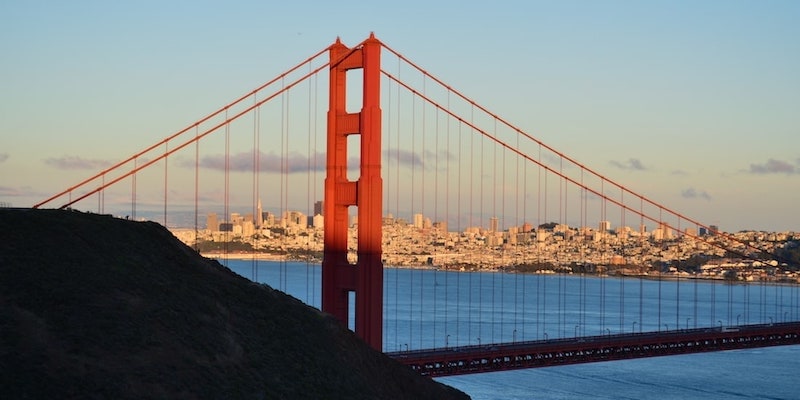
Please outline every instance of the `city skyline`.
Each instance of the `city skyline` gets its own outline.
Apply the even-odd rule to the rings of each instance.
[[[701,227],[688,226],[681,228],[666,223],[636,224],[625,225],[607,220],[577,222],[569,221],[562,223],[551,221],[534,224],[529,221],[523,221],[519,224],[501,225],[497,216],[484,218],[487,224],[459,225],[447,220],[433,220],[430,215],[419,213],[407,216],[389,213],[383,215],[384,223],[407,225],[419,230],[435,229],[444,232],[465,232],[469,231],[491,233],[531,232],[543,227],[557,230],[561,228],[584,231],[645,234],[650,235],[660,231],[665,239],[677,238],[683,235],[694,236],[703,236],[717,232],[728,234],[751,232],[758,232],[792,234],[799,231],[771,231],[743,230],[738,232],[728,231],[716,225]],[[235,225],[241,225],[246,221],[251,221],[253,229],[294,225],[303,228],[323,228],[325,217],[321,214],[323,202],[318,200],[314,205],[314,210],[308,213],[299,209],[281,209],[265,210],[259,207],[254,210],[244,208],[232,209],[227,216],[221,211],[211,211],[197,210],[197,229],[207,229],[213,231],[221,231],[220,225],[229,224],[228,230]],[[171,229],[194,229],[194,211],[181,211],[170,214],[167,227]],[[163,211],[145,213],[144,219],[158,220],[163,217]],[[357,214],[350,213],[349,218],[351,227],[357,225]]]
[[[793,23],[800,14],[800,5],[793,2],[736,2],[669,3],[500,3],[492,7],[471,4],[319,5],[315,12],[285,3],[274,7],[244,2],[225,9],[157,3],[117,4],[3,3],[0,47],[12,62],[0,66],[5,77],[0,118],[0,202],[27,207],[164,137],[282,71],[339,37],[351,46],[374,30],[379,38],[468,95],[555,148],[625,185],[707,224],[719,225],[723,230],[798,231],[800,223],[794,210],[800,199],[800,153],[793,144],[798,136],[800,100],[800,27]],[[319,150],[295,161],[300,165],[322,157]],[[204,169],[218,170],[219,160],[209,156]],[[201,194],[210,196],[220,181],[210,181]],[[265,146],[262,157],[266,166],[276,154]],[[127,196],[105,199],[123,205]],[[210,53],[205,44],[225,51]],[[339,23],[346,20],[361,20],[355,24]]]

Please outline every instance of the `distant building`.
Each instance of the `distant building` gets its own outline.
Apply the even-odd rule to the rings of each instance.
[[[413,215],[414,224],[413,222],[414,227],[418,229],[422,229],[423,228],[424,220],[423,214],[419,213],[417,213]]]
[[[308,220],[305,215],[301,212],[297,211],[288,211],[284,213],[282,220],[282,227],[293,227],[306,228],[307,226]]]
[[[317,214],[312,217],[312,225],[314,228],[318,228],[320,229],[324,228],[324,218],[321,214]]]
[[[492,217],[490,218],[489,227],[489,231],[492,232],[498,232],[499,230],[499,222],[497,217]]]
[[[511,227],[508,229],[507,242],[507,243],[512,245],[516,245],[518,241],[518,236],[519,228],[517,227]]]
[[[324,205],[323,201],[316,201],[314,204],[314,211],[313,216],[320,215],[324,215]]]
[[[275,216],[273,213],[269,212],[264,212],[263,217],[263,221],[265,226],[274,226],[275,224]]]
[[[216,232],[220,230],[219,222],[216,213],[209,213],[207,216],[207,224],[206,228],[211,232]]]
[[[609,221],[600,221],[598,228],[598,230],[605,233],[605,232],[609,232],[611,229],[611,222]]]
[[[241,229],[241,234],[244,236],[248,237],[252,236],[255,232],[254,224],[252,220],[247,220],[243,222]]]
[[[256,228],[261,228],[263,224],[264,220],[263,210],[262,205],[261,199],[259,198],[257,203],[257,207],[256,218],[254,222]]]
[[[662,236],[663,239],[668,240],[673,238],[673,232],[672,228],[669,227],[667,223],[663,222],[662,221],[659,225],[659,229],[661,230]]]

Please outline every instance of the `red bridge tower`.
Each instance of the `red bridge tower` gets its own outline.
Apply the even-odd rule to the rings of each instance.
[[[381,43],[371,34],[361,45],[351,49],[342,44],[339,39],[329,48],[330,60],[330,85],[327,136],[327,152],[324,206],[324,252],[322,266],[322,309],[347,324],[349,316],[349,293],[355,292],[355,333],[377,350],[382,350],[383,296],[382,233],[381,124],[380,93],[380,57]],[[347,70],[363,69],[363,103],[359,113],[346,113],[346,80]],[[347,179],[347,136],[360,134],[360,174],[357,181]],[[351,265],[347,260],[348,246],[348,208],[355,205],[358,209],[357,232],[357,262]]]

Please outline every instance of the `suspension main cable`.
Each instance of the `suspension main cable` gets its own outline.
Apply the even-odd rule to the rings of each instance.
[[[485,131],[479,128],[472,123],[446,109],[431,99],[423,96],[417,91],[387,72],[382,70],[383,73],[399,84],[415,94],[422,97],[427,101],[439,108],[460,121],[468,125],[474,130],[521,156],[527,160],[536,164],[547,171],[556,175],[577,186],[582,184],[575,179],[562,174],[538,160],[537,160],[504,142],[497,140]],[[619,187],[643,201],[656,205],[661,211],[665,211],[682,219],[700,226],[705,226],[698,222],[671,211],[667,208],[659,205],[642,196],[624,188],[601,176],[601,182],[608,182],[615,186]],[[639,214],[639,211],[608,196],[599,192],[595,189],[583,186],[587,190],[603,199],[623,208],[635,214]],[[741,244],[746,247],[777,257],[776,255],[765,251],[747,242],[730,235],[716,231],[719,235]],[[726,247],[717,241],[711,241],[696,234],[686,234],[686,236],[696,239],[715,247],[732,252],[736,251]],[[648,215],[640,215],[650,221],[657,223],[661,226],[674,230],[676,228],[667,223]],[[737,253],[745,258],[753,258],[753,256],[742,253]],[[584,168],[588,172],[592,172],[589,168]],[[571,159],[565,157],[566,160],[571,161]],[[574,163],[579,166],[581,164]]]
[[[382,43],[383,47],[405,62],[449,91],[453,92],[463,100],[495,119],[519,134],[543,147],[554,154],[567,160],[582,169],[601,179],[607,180],[609,184],[629,193],[635,197],[639,197],[653,206],[661,209],[679,218],[687,221],[693,224],[709,229],[709,227],[670,208],[634,192],[623,185],[607,178],[603,175],[586,166],[574,159],[537,139],[498,115],[490,111],[476,102],[417,65],[401,54],[387,45]],[[718,235],[743,245],[748,248],[775,256],[775,255],[753,244],[746,240],[740,239],[730,234],[719,231]],[[407,89],[414,90],[409,87]]]
[[[67,207],[96,193],[101,190],[113,185],[122,180],[174,153],[200,140],[219,129],[236,120],[256,108],[289,90],[301,82],[313,75],[318,73],[330,64],[326,64],[297,79],[280,90],[265,98],[253,105],[241,111],[233,116],[228,116],[226,109],[225,120],[208,129],[201,134],[173,148],[167,152],[135,167],[126,173],[76,198],[61,206],[62,209]]]
[[[294,72],[304,65],[308,64],[321,55],[329,50],[330,45],[310,57],[294,66],[271,80],[220,108],[214,112],[196,121],[188,126],[152,145],[86,179],[39,203],[35,204],[32,208],[38,208],[78,188],[83,186],[96,179],[140,157],[145,154],[187,132],[205,122],[223,113],[227,113],[228,109],[236,105],[246,99],[252,94],[260,91],[273,84],[284,77]],[[71,201],[69,203],[60,207],[64,209],[75,202]],[[106,188],[105,184],[102,188]],[[95,194],[95,191],[90,192]]]

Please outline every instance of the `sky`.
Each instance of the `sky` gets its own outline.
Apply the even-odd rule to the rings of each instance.
[[[0,189],[0,203],[27,207],[189,124],[332,43],[337,37],[352,46],[373,32],[382,41],[496,113],[555,148],[604,175],[695,218],[728,230],[800,231],[800,23],[800,1],[507,1],[485,2],[441,1],[366,2],[162,1],[115,2],[111,1],[0,1]]]

